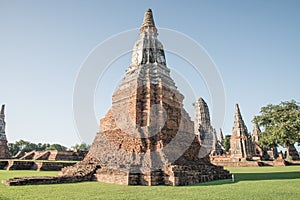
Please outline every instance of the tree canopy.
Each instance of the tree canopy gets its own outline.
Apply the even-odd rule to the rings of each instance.
[[[274,105],[270,104],[266,106],[261,108],[260,112],[260,116],[257,116],[256,120],[261,127],[263,127],[261,135],[260,144],[266,147],[273,147],[279,145],[286,147],[300,141],[300,108],[299,103],[293,100],[289,101],[282,102],[278,105]]]
[[[85,143],[80,143],[82,144],[77,144],[71,147],[71,149],[75,150],[79,151],[77,150],[84,151],[88,151],[90,147],[90,145],[88,145]]]
[[[50,146],[45,149],[47,150],[51,150],[66,151],[67,149],[68,148],[59,144],[51,144]]]
[[[24,152],[22,153],[33,151],[40,151],[53,150],[64,151],[68,150],[68,148],[62,145],[58,144],[52,144],[44,143],[46,144],[39,143],[37,144],[27,141],[20,139],[22,140],[17,141],[14,143],[10,143],[8,144],[10,153],[13,156],[17,154],[19,152]],[[71,147],[72,150],[76,150],[87,151],[89,150],[90,146],[85,143],[80,143],[82,144],[77,144]]]
[[[230,147],[230,143],[231,135],[226,135],[223,141],[223,145],[227,153],[228,152],[229,152]]]
[[[59,144],[51,144],[51,145],[46,143],[44,144],[40,143],[36,144],[28,141],[20,140],[14,143],[10,143],[8,144],[10,153],[13,156],[17,154],[19,152],[29,152],[34,150],[37,151],[54,150],[67,150],[67,147],[63,146]]]

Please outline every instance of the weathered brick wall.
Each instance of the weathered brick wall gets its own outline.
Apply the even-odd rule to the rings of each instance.
[[[129,173],[124,171],[116,170],[108,168],[103,167],[103,168],[97,170],[95,176],[97,180],[97,181],[102,182],[111,183],[122,184],[127,185],[129,180]]]
[[[8,165],[6,169],[9,170],[29,170],[34,169],[35,165],[35,162],[33,161],[23,161],[9,160],[8,163]]]
[[[60,171],[62,168],[76,164],[77,163],[71,162],[48,162],[30,161],[23,161],[13,160],[10,160],[6,161],[1,161],[0,164],[0,169],[15,170],[32,170],[51,171]]]
[[[67,162],[35,162],[37,170],[44,171],[60,171],[62,168],[75,165],[77,163]]]
[[[62,176],[51,177],[47,176],[42,176],[44,177],[29,177],[15,178],[7,180],[3,180],[2,183],[9,186],[13,186],[30,185],[49,184],[53,184],[70,183],[86,181],[86,180],[79,176],[66,176],[62,177]]]
[[[87,153],[87,151],[50,151],[50,155],[48,159],[49,160],[64,160],[79,161],[83,160]]]
[[[53,150],[50,150],[46,151],[32,151],[27,153],[21,158],[19,159],[24,160],[55,160],[74,161],[79,161],[83,160],[87,153],[87,151],[63,151]]]

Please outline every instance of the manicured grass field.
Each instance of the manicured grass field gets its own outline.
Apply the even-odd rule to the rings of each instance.
[[[250,168],[228,168],[235,177],[235,182],[228,180],[223,180],[187,186],[179,186],[175,187],[169,186],[129,186],[110,184],[95,182],[88,182],[68,184],[48,185],[26,186],[6,186],[0,183],[0,199],[83,199],[154,199],[218,199],[278,199],[282,200],[291,199],[299,199],[300,195],[300,166],[290,166],[288,167],[272,167]],[[23,176],[42,176],[47,175],[52,176],[57,174],[57,172],[16,171],[8,171],[0,170],[0,180]]]

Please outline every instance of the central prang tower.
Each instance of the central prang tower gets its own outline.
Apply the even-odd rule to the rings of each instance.
[[[229,172],[218,166],[213,165],[209,162],[208,153],[203,154],[198,136],[194,132],[194,124],[183,107],[184,96],[180,93],[170,75],[170,71],[166,65],[166,60],[163,46],[157,38],[158,33],[153,18],[152,12],[149,8],[145,14],[138,39],[133,48],[131,63],[127,69],[124,77],[112,97],[112,106],[103,119],[100,120],[100,130],[97,134],[89,152],[85,160],[73,166],[62,170],[62,176],[78,176],[83,170],[85,174],[92,174],[97,181],[133,185],[186,185],[206,181],[229,178]]]

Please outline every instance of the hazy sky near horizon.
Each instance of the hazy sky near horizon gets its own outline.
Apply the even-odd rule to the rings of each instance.
[[[187,35],[204,47],[216,65],[222,78],[226,96],[226,111],[224,124],[222,128],[224,133],[230,133],[233,125],[235,103],[239,103],[242,114],[249,131],[252,131],[252,122],[253,116],[258,114],[261,107],[270,103],[276,104],[281,101],[292,100],[300,101],[299,85],[300,65],[300,1],[294,0],[281,1],[277,0],[253,1],[224,0],[214,1],[113,1],[84,1],[60,0],[46,1],[28,0],[24,1],[0,0],[0,104],[6,103],[7,138],[11,142],[22,139],[34,142],[51,143],[58,143],[68,146],[81,142],[77,132],[73,117],[72,97],[74,86],[80,67],[91,51],[99,44],[111,36],[127,30],[139,28],[142,22],[144,13],[148,8],[152,9],[157,27],[173,29]],[[130,54],[126,54],[112,64],[107,74],[99,84],[95,93],[95,114],[98,119],[102,118],[108,110],[111,104],[111,96],[118,83],[125,74],[125,70],[130,64]],[[203,80],[187,77],[189,84],[196,88],[195,97],[203,96],[211,109],[211,101],[209,93]],[[186,75],[185,68],[188,64],[181,59],[166,52],[167,65],[174,69],[177,73]],[[196,99],[186,99],[185,106],[193,119],[191,102]],[[181,89],[181,83],[176,83],[180,91],[185,94]],[[88,133],[94,135],[99,127],[95,127],[95,133]]]

